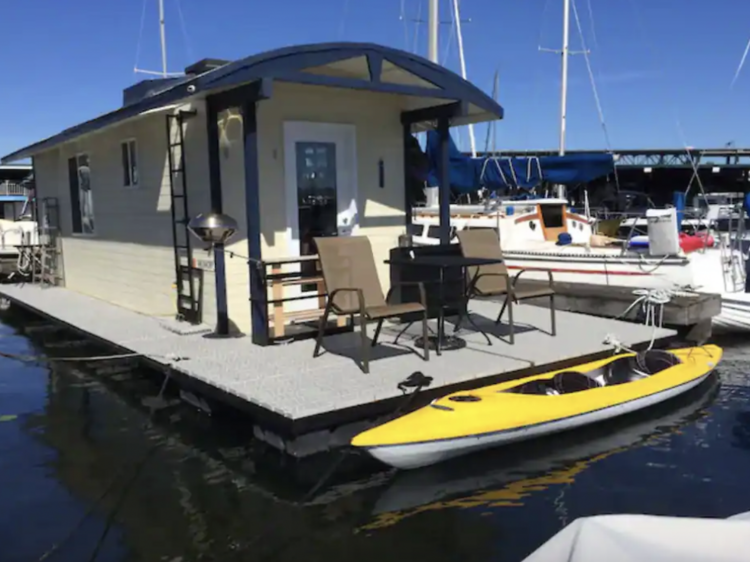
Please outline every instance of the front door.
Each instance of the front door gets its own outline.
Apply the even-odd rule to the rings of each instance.
[[[290,256],[303,256],[317,254],[313,238],[324,236],[345,236],[356,233],[358,226],[355,129],[353,125],[306,122],[284,122],[284,137],[287,231],[287,245]],[[310,299],[290,301],[285,304],[286,310],[298,310],[318,307],[318,299],[313,297],[319,292],[316,283],[287,287],[286,296],[291,297],[310,295]],[[314,261],[290,266],[291,270],[315,276],[316,268]]]

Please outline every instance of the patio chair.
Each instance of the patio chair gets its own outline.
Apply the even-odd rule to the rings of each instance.
[[[384,298],[377,271],[375,260],[369,239],[365,236],[348,236],[346,237],[315,237],[315,241],[328,297],[324,313],[321,318],[313,358],[318,356],[324,335],[324,331],[330,314],[354,316],[359,316],[361,339],[361,359],[364,372],[369,374],[369,351],[367,343],[367,324],[377,321],[377,325],[371,346],[375,346],[385,319],[421,312],[423,337],[427,342],[427,323],[428,317],[425,288],[421,282],[411,283],[407,282],[392,286]],[[390,298],[395,287],[400,285],[415,285],[419,288],[420,302],[389,304]],[[429,349],[424,346],[424,360],[429,361]],[[395,337],[394,344],[397,341],[403,331]]]
[[[506,308],[508,309],[509,326],[510,330],[509,341],[514,344],[513,304],[531,298],[550,297],[551,334],[556,336],[555,301],[554,281],[551,271],[547,272],[548,284],[524,288],[518,284],[519,277],[527,270],[520,270],[511,281],[505,262],[491,265],[467,268],[468,285],[467,292],[467,300],[476,297],[491,297],[504,296],[504,302],[495,323],[499,324]],[[458,237],[462,255],[466,257],[492,259],[502,259],[503,256],[498,235],[494,229],[459,230]],[[461,320],[460,316],[456,326],[457,331]]]

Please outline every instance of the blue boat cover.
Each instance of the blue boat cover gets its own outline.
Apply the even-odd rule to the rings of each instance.
[[[585,183],[606,175],[614,171],[614,159],[612,154],[592,153],[537,157],[504,157],[500,156],[473,158],[462,154],[457,148],[451,136],[449,140],[450,183],[453,190],[462,193],[472,192],[484,187],[491,191],[514,189],[530,190],[544,182],[567,185]],[[428,178],[429,185],[439,185],[440,169],[440,140],[437,131],[427,131],[426,153],[430,167]]]

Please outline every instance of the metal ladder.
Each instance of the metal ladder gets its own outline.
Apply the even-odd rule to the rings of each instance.
[[[194,324],[201,323],[201,305],[195,285],[195,270],[193,266],[191,242],[188,227],[189,222],[184,142],[184,120],[197,114],[193,111],[180,111],[166,116],[168,155],[173,243],[174,254],[177,319]]]
[[[41,253],[40,281],[42,285],[58,286],[62,279],[60,263],[61,251],[59,236],[59,206],[57,197],[46,197],[41,200],[42,206],[41,213],[37,212],[37,220]]]

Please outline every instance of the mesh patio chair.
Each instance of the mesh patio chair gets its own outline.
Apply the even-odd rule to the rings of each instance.
[[[513,304],[527,299],[541,297],[549,297],[550,301],[551,325],[551,335],[556,335],[555,305],[554,301],[555,293],[552,273],[548,271],[548,285],[525,287],[518,284],[519,277],[527,270],[521,270],[511,280],[505,262],[491,265],[467,268],[468,283],[467,298],[505,296],[501,311],[494,323],[499,324],[506,308],[508,312],[510,333],[509,337],[510,343],[514,344]],[[492,259],[503,259],[499,238],[494,229],[475,229],[473,230],[463,230],[457,233],[462,254],[466,257]],[[456,330],[460,327],[461,317],[456,324]]]
[[[427,321],[428,317],[425,288],[421,282],[401,283],[392,287],[384,297],[377,271],[375,259],[369,239],[365,236],[349,236],[345,237],[318,237],[314,239],[316,244],[328,297],[326,307],[320,323],[313,357],[318,357],[329,315],[359,316],[361,339],[361,359],[364,372],[369,374],[369,350],[367,334],[367,324],[377,321],[377,325],[371,346],[375,346],[385,319],[421,312],[423,337],[427,341]],[[390,297],[395,287],[400,285],[415,285],[419,288],[420,302],[389,304]],[[429,351],[426,345],[424,351],[424,360],[429,361]],[[404,330],[394,339],[395,344]]]

